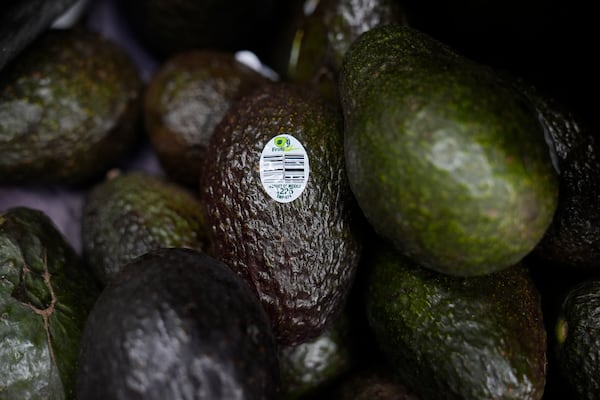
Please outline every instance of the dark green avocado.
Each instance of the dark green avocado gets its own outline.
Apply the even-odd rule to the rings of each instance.
[[[5,68],[0,76],[0,177],[0,183],[81,183],[97,177],[121,160],[134,143],[139,113],[139,102],[141,83],[134,65],[122,49],[98,34],[81,29],[48,31],[40,37]]]
[[[361,34],[374,27],[391,23],[405,23],[405,14],[397,1],[389,0],[361,1],[349,0],[322,0],[314,2],[307,2],[301,13],[299,26],[290,44],[287,78],[297,83],[315,85],[322,95],[332,101],[337,102],[337,80],[343,57],[353,41]]]
[[[555,325],[555,345],[557,365],[561,374],[578,399],[596,399],[600,397],[600,366],[598,362],[600,355],[600,279],[588,279],[570,288],[567,292],[559,309],[560,313]]]
[[[29,208],[19,207],[0,212],[0,399],[58,400],[75,398],[76,363],[81,334],[85,320],[99,292],[99,288],[91,273],[84,269],[80,259],[50,219],[43,212]]]
[[[102,292],[88,318],[82,338],[77,380],[77,395],[79,399],[94,400],[128,400],[135,399],[156,400],[275,399],[278,383],[277,358],[274,339],[267,316],[251,288],[225,265],[201,253],[188,249],[161,249],[142,256],[126,266]]]
[[[378,234],[392,241],[396,247],[426,267],[451,275],[465,276],[482,275],[506,268],[517,263],[538,244],[550,224],[557,204],[558,181],[544,133],[533,106],[527,98],[491,70],[461,57],[436,40],[407,26],[389,25],[371,29],[356,40],[346,54],[339,80],[345,127],[345,156],[349,182],[360,207]]]
[[[171,178],[181,183],[197,188],[199,181],[201,165],[210,138],[216,126],[232,104],[244,95],[268,81],[265,77],[237,60],[233,53],[204,50],[196,50],[178,54],[165,61],[148,83],[144,99],[144,118],[146,131],[156,152],[162,167]]]
[[[127,263],[149,251],[163,247],[175,247],[190,248],[200,251],[209,249],[208,228],[204,221],[203,209],[196,196],[185,188],[156,176],[140,172],[131,172],[121,175],[110,177],[90,190],[85,199],[82,218],[82,245],[84,258],[102,283],[106,284]]]
[[[254,287],[269,315],[278,341],[283,345],[297,344],[318,337],[338,315],[350,289],[358,263],[361,244],[356,227],[360,220],[347,182],[344,164],[341,122],[338,114],[313,92],[301,87],[283,83],[274,83],[263,87],[235,104],[217,127],[210,141],[201,178],[201,200],[205,207],[215,257],[222,260]]]
[[[544,391],[546,375],[546,335],[539,293],[524,266],[517,265],[496,273],[475,277],[453,277],[421,267],[395,250],[391,244],[382,242],[373,251],[365,266],[369,271],[368,283],[365,294],[368,320],[380,350],[390,364],[390,372],[419,396],[428,399],[540,399]]]

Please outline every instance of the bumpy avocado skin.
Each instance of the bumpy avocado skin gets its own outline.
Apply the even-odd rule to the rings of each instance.
[[[98,34],[81,29],[48,31],[22,53],[3,71],[0,80],[0,182],[21,183],[81,183],[98,176],[121,159],[135,141],[138,118],[141,83],[134,64],[122,50]]]
[[[205,255],[189,249],[161,249],[140,257],[126,267],[102,292],[88,318],[82,339],[77,382],[77,394],[79,399],[140,399],[173,400],[196,399],[275,399],[278,383],[278,373],[275,343],[268,319],[253,291],[225,265]]]
[[[201,199],[206,208],[215,257],[224,261],[255,288],[271,319],[277,339],[282,345],[293,345],[317,337],[338,314],[351,286],[359,260],[361,244],[357,228],[360,221],[347,181],[343,153],[343,144],[339,116],[313,93],[297,86],[280,83],[265,86],[236,104],[217,127],[210,143],[201,178]],[[306,151],[310,167],[308,182],[300,197],[288,203],[281,203],[272,199],[263,188],[260,177],[260,158],[264,147],[273,137],[287,132],[301,142]]]
[[[382,242],[372,253],[366,264],[370,271],[365,295],[368,319],[381,352],[389,361],[394,374],[421,397],[429,399],[541,399],[544,390],[546,365],[546,336],[539,294],[529,276],[527,269],[519,265],[496,273],[478,277],[454,277],[438,273],[417,265],[393,249],[391,244]]]
[[[101,282],[105,284],[122,269],[125,264],[151,250],[163,247],[177,247],[190,248],[200,251],[209,251],[210,247],[207,227],[205,223],[203,208],[194,194],[178,185],[155,176],[139,172],[132,172],[106,180],[99,184],[90,191],[86,197],[83,209],[82,224],[83,257]]]
[[[19,206],[0,213],[0,368],[2,372],[0,380],[0,399],[75,399],[76,363],[81,334],[85,320],[99,292],[99,287],[90,272],[84,269],[80,259],[48,217],[40,211]]]
[[[536,107],[539,117],[554,150],[556,167],[559,173],[559,196],[557,208],[552,223],[546,232],[543,239],[536,248],[536,255],[561,266],[590,272],[600,267],[600,208],[598,204],[600,197],[600,143],[589,127],[578,116],[564,108],[555,101],[540,94],[533,88],[524,86],[523,90]]]
[[[366,1],[346,0],[323,0],[316,2],[314,10],[308,10],[304,7],[298,28],[290,44],[287,76],[290,80],[303,84],[310,84],[316,86],[324,97],[337,103],[337,77],[342,64],[343,57],[353,41],[361,34],[376,26],[392,23],[405,23],[405,15],[398,2],[387,0]]]
[[[580,399],[595,399],[600,397],[600,369],[597,361],[600,356],[600,281],[596,279],[591,279],[581,282],[568,290],[560,307],[560,313],[555,325],[555,342],[556,358],[561,375],[565,378],[576,397]]]
[[[357,39],[346,55],[340,78],[340,93],[345,123],[345,151],[348,176],[352,190],[363,212],[379,234],[393,241],[396,246],[425,266],[447,274],[465,276],[486,274],[514,265],[533,249],[549,226],[557,203],[558,183],[542,128],[533,107],[525,97],[490,70],[458,56],[442,44],[406,26],[389,25],[372,29]]]
[[[204,50],[197,50],[178,54],[166,61],[148,83],[144,98],[144,116],[145,128],[165,172],[173,179],[181,183],[197,188],[203,159],[210,138],[215,128],[232,104],[240,98],[269,80],[249,67],[236,60],[233,53]]]

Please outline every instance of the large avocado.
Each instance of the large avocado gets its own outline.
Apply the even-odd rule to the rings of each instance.
[[[352,283],[359,260],[360,242],[355,228],[359,218],[348,185],[344,163],[340,117],[312,92],[300,87],[282,83],[275,83],[263,87],[233,106],[217,127],[210,141],[201,178],[201,199],[205,206],[215,257],[221,259],[254,287],[269,315],[279,342],[288,345],[296,344],[319,336],[339,313]]]
[[[406,26],[390,25],[372,29],[359,37],[346,54],[339,81],[345,124],[345,157],[351,188],[362,210],[377,232],[390,240],[401,250],[425,266],[444,273],[463,276],[480,275],[504,269],[516,263],[529,253],[541,239],[550,223],[557,204],[558,184],[543,130],[533,106],[526,97],[492,71],[452,52],[448,47],[426,35]]]
[[[207,400],[261,399],[266,400],[275,399],[278,382],[277,359],[274,340],[267,316],[251,288],[225,265],[201,253],[188,249],[161,249],[142,256],[131,263],[103,290],[87,320],[82,338],[77,381],[77,394],[79,399]]]
[[[147,173],[137,172],[131,172],[111,177],[90,190],[85,199],[81,224],[82,245],[84,258],[101,282],[105,284],[129,262],[149,251],[164,247],[175,247],[190,248],[200,251],[209,250],[208,228],[205,223],[202,206],[194,194],[178,185]]]
[[[268,81],[265,77],[236,59],[234,53],[205,50],[196,50],[177,54],[164,62],[148,83],[144,98],[144,116],[145,128],[165,172],[174,180],[197,188],[202,161],[210,138],[216,126],[232,104],[244,95]]]
[[[382,242],[371,251],[364,267],[369,269],[368,283],[365,294],[368,320],[380,350],[391,366],[391,371],[403,383],[424,399],[516,399],[540,399],[544,391],[546,376],[546,347],[547,339],[543,318],[539,293],[525,267],[519,265],[494,273],[476,277],[453,277],[433,271],[416,264],[395,250],[391,244]]]
[[[52,222],[43,212],[31,208],[19,207],[0,212],[0,399],[35,399],[44,400],[75,399],[76,364],[81,333],[87,316],[99,292],[99,288],[91,273],[84,269],[80,259]]]
[[[0,75],[0,179],[0,183],[33,183],[81,183],[96,177],[121,160],[135,141],[141,84],[135,66],[122,49],[98,34],[82,29],[48,31],[17,57]]]

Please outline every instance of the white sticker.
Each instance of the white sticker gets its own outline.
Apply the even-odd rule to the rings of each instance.
[[[288,134],[280,134],[269,140],[263,149],[260,160],[260,178],[263,186],[270,197],[279,202],[284,203],[290,202],[298,198],[306,187],[309,176],[309,162],[307,154],[302,144],[295,138]]]

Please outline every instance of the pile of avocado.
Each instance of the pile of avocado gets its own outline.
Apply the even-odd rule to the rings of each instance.
[[[50,29],[51,21],[74,2],[53,0],[35,13],[30,2],[10,7],[0,21],[12,20],[14,38],[0,26],[0,82],[0,399],[281,399],[285,400],[346,399],[600,399],[600,138],[594,114],[523,65],[509,59],[511,51],[466,41],[452,23],[427,18],[427,2],[330,0],[223,2],[212,0],[89,2],[88,11],[72,28]],[[500,22],[469,1],[446,13],[485,39]],[[45,197],[59,191],[73,193],[79,206],[66,223],[44,209]],[[122,42],[98,29],[95,19],[108,5],[127,38]],[[25,205],[7,196],[19,190],[39,197]],[[535,32],[514,21],[526,45]],[[242,61],[241,50],[255,54],[259,66]],[[142,59],[151,59],[157,67],[144,77]],[[469,22],[467,12],[490,23]]]

